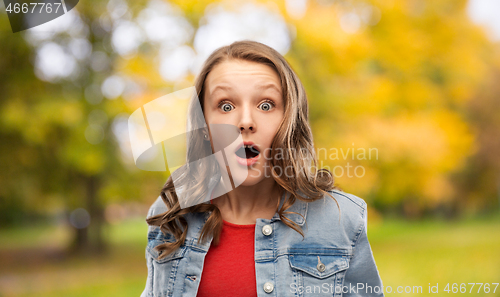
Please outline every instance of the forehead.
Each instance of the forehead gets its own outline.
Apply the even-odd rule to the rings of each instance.
[[[209,73],[205,81],[205,94],[209,96],[220,91],[228,91],[237,88],[250,88],[256,90],[268,90],[282,94],[280,78],[275,70],[266,64],[241,60],[229,60],[216,65]]]

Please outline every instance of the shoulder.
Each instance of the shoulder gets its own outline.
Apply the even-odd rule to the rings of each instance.
[[[361,198],[352,194],[348,193],[338,190],[332,190],[327,193],[330,193],[339,203],[341,202],[347,207],[354,209],[358,211],[365,212],[367,208],[367,205],[365,201]]]
[[[156,200],[154,202],[150,207],[147,214],[147,218],[160,214],[164,213],[168,210],[161,196],[158,196]],[[152,225],[148,225],[148,234],[152,234],[158,232],[159,228],[159,226]]]
[[[161,196],[158,196],[156,200],[154,202],[150,207],[148,211],[147,218],[163,213],[164,213],[168,210]]]
[[[345,215],[354,219],[363,219],[366,214],[367,206],[366,202],[361,198],[355,195],[341,191],[337,190],[332,190],[325,194],[323,198],[309,203],[310,211],[318,212],[330,215],[335,212],[339,212],[341,215]]]
[[[308,203],[307,212],[307,219],[312,229],[317,229],[323,232],[329,232],[338,236],[342,235],[352,243],[356,241],[359,235],[366,226],[367,220],[367,204],[363,199],[355,195],[337,190],[331,190],[321,199]]]

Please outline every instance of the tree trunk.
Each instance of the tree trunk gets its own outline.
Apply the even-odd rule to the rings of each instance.
[[[89,226],[89,230],[91,238],[91,249],[94,253],[101,254],[106,251],[106,244],[103,238],[104,210],[97,196],[98,189],[99,189],[101,180],[99,176],[94,175],[86,177],[87,195],[86,199],[88,211],[91,217],[91,221]]]
[[[82,176],[86,191],[85,196],[84,207],[90,216],[90,222],[88,226],[81,229],[74,227],[74,240],[70,250],[75,253],[82,254],[104,254],[107,250],[107,244],[103,238],[104,210],[98,199],[97,195],[100,184],[100,177],[95,175],[93,176]]]

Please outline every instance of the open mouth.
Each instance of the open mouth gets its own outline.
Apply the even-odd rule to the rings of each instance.
[[[255,146],[251,145],[243,145],[238,150],[237,149],[235,153],[238,157],[246,159],[251,159],[257,157],[260,153],[260,152]]]

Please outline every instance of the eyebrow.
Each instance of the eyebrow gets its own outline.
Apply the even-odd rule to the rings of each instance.
[[[267,89],[271,88],[276,90],[277,92],[281,93],[280,88],[279,88],[275,85],[277,84],[271,83],[267,84],[262,84],[257,86],[256,88],[259,89]]]
[[[273,83],[270,83],[266,84],[261,84],[256,86],[256,89],[262,89],[266,90],[269,89],[273,89],[279,93],[280,95],[281,93],[281,92],[279,88]],[[221,85],[217,85],[210,93],[210,95],[213,95],[216,91],[220,89],[222,90],[229,91],[233,89],[229,86]]]

